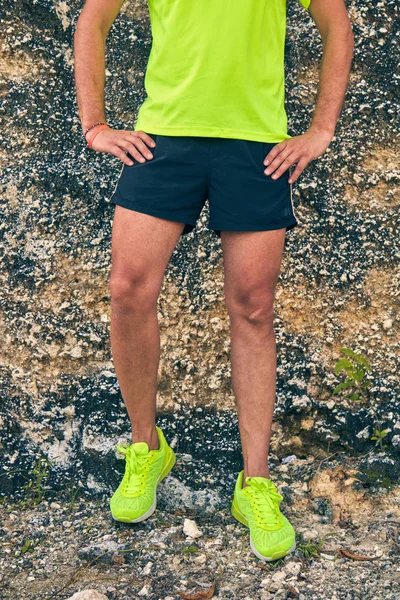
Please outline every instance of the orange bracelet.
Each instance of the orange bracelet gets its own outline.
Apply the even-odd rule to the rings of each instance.
[[[109,125],[105,124],[104,124],[94,130],[94,135],[90,136],[89,135],[89,140],[87,140],[88,145],[91,150],[92,148],[92,144],[94,139],[98,133],[104,129],[109,128]]]

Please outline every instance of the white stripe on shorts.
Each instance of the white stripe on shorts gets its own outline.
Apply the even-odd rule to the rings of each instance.
[[[114,189],[111,194],[107,199],[109,202],[111,199],[111,198],[114,194],[118,186],[118,184],[125,166],[126,166],[125,163],[122,163],[122,167],[119,175],[115,186]]]
[[[296,215],[294,210],[293,199],[293,194],[292,183],[290,183],[290,197],[293,214],[296,219]],[[289,171],[290,177],[292,174],[292,166],[291,168],[290,166]]]

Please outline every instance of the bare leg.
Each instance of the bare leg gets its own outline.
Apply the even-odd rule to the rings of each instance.
[[[276,343],[273,323],[274,317],[274,298],[276,282],[279,275],[286,232],[286,228],[278,230],[251,232],[220,232],[224,258],[225,282],[225,294],[231,329],[231,361],[232,383],[238,411],[239,426],[244,460],[244,477],[251,476],[269,477],[268,457],[276,390]]]
[[[160,339],[157,315],[157,301],[161,289],[165,271],[172,253],[179,239],[184,224],[156,217],[121,207],[116,205],[112,231],[112,266],[109,285],[111,294],[111,323],[110,330],[113,361],[121,392],[132,426],[132,442],[144,441],[148,443],[150,449],[158,449],[158,436],[155,428],[157,384],[160,350]]]

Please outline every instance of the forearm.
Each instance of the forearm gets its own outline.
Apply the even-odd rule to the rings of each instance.
[[[106,36],[98,26],[83,22],[80,26],[79,21],[77,27],[74,37],[75,71],[75,82],[78,106],[82,129],[84,131],[93,124],[99,121],[106,122],[104,102],[105,76],[105,54]]]
[[[323,54],[320,71],[319,83],[315,109],[311,124],[309,130],[324,132],[333,137],[336,125],[340,115],[347,88],[351,66],[354,46],[352,30],[350,24],[348,27],[338,29],[332,28],[323,39]]]

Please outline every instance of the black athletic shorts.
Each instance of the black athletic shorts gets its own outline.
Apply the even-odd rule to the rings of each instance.
[[[288,181],[290,175],[289,168],[276,180],[264,173],[264,159],[275,143],[223,138],[192,136],[169,136],[149,133],[156,143],[155,148],[150,148],[153,158],[140,163],[128,153],[128,157],[134,161],[132,167],[124,164],[110,199],[113,204],[161,218],[184,223],[183,236],[192,231],[207,199],[209,203],[209,218],[208,229],[214,231],[220,238],[220,231],[255,231],[285,228],[289,230],[297,225],[292,198],[292,185]]]

